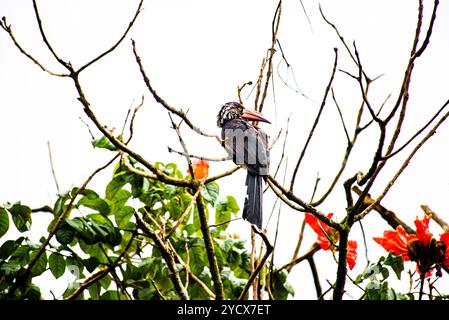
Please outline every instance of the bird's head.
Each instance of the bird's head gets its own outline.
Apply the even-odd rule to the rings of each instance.
[[[271,123],[266,119],[265,119],[261,113],[256,111],[247,109],[243,107],[240,103],[236,102],[228,102],[223,105],[219,112],[217,116],[217,127],[221,127],[228,121],[235,119],[240,119],[252,121],[257,121]]]

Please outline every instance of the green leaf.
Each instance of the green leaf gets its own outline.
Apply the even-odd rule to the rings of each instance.
[[[138,289],[136,293],[136,298],[140,300],[150,300],[154,299],[156,290],[153,287],[150,287],[146,288]]]
[[[4,242],[0,248],[0,260],[6,260],[14,251],[18,246],[14,240],[6,240],[8,241]]]
[[[89,286],[88,289],[90,297],[93,300],[99,300],[100,296],[101,289],[101,285],[97,282],[95,282]]]
[[[66,192],[64,193],[59,195],[59,196],[54,205],[53,211],[55,216],[58,216],[63,212],[65,208],[65,204],[70,198],[70,192]]]
[[[204,268],[207,264],[207,258],[206,260],[207,255],[203,244],[203,247],[201,247],[198,244],[188,249],[190,250],[189,251],[190,263],[190,269],[194,274],[198,274],[201,273]]]
[[[281,300],[285,300],[287,299],[289,294],[293,296],[294,294],[294,290],[292,286],[287,282],[288,273],[286,270],[284,270],[275,273],[274,286],[273,294],[276,300],[277,299]]]
[[[122,171],[115,175],[111,181],[110,181],[106,187],[106,192],[105,190],[106,198],[106,199],[111,200],[113,199],[118,191],[121,190],[124,185],[128,183],[129,182],[125,179],[125,175],[128,173]]]
[[[0,238],[4,235],[5,235],[9,228],[9,217],[7,211],[2,207],[0,207]]]
[[[41,299],[41,295],[40,288],[33,284],[32,283],[25,297],[26,299],[33,300],[39,300]]]
[[[366,294],[364,299],[367,300],[396,300],[396,294],[394,290],[390,288],[387,281],[380,281],[374,280],[369,282],[366,288],[365,292]]]
[[[106,136],[102,136],[102,137],[91,141],[92,146],[95,148],[99,148],[106,149],[112,151],[116,151],[117,149],[110,141]]]
[[[32,222],[31,213],[31,209],[27,206],[22,205],[19,203],[15,203],[12,207],[8,209],[12,217],[14,223],[16,227],[20,232],[24,232],[29,230],[31,226]]]
[[[108,290],[110,291],[107,291],[101,295],[100,300],[118,300],[119,298],[117,291],[112,290]]]
[[[112,281],[109,275],[107,275],[105,276],[98,281],[101,286],[105,289],[107,290],[109,287]]]
[[[12,253],[9,262],[13,261],[18,263],[22,266],[24,266],[29,263],[30,257],[30,251],[31,249],[29,245],[19,245],[16,250]]]
[[[384,264],[389,266],[392,268],[396,275],[399,280],[401,278],[401,274],[404,269],[404,266],[402,256],[397,256],[395,255],[391,252],[390,251],[386,259],[385,260]]]
[[[236,200],[233,196],[225,196],[227,197],[220,198],[218,202],[217,202],[215,206],[216,210],[223,211],[228,211],[234,214],[237,214],[240,210]]]
[[[167,175],[174,177],[182,178],[182,173],[180,173],[177,169],[177,165],[174,163],[169,163],[165,165],[159,162],[159,169],[160,169]]]
[[[206,201],[212,205],[215,205],[215,203],[218,197],[219,193],[219,187],[217,183],[213,181],[206,184],[204,186],[201,192],[203,197]]]
[[[78,201],[77,206],[83,206],[96,210],[100,213],[104,215],[108,215],[110,212],[110,208],[107,202],[99,197],[97,198],[92,199],[88,197],[84,196]]]
[[[90,257],[90,258],[83,260],[83,263],[87,270],[87,271],[92,272],[98,267],[99,263],[98,259],[95,257]]]
[[[47,268],[47,255],[45,250],[40,256],[37,261],[36,263],[33,267],[31,271],[31,274],[33,277],[38,276],[44,272]],[[31,252],[30,259],[31,257],[30,261],[37,255],[38,251],[38,250]]]
[[[66,245],[72,242],[74,238],[75,234],[75,232],[68,224],[64,224],[57,230],[56,234],[56,238],[59,243],[63,245]]]
[[[129,206],[123,206],[121,209],[116,211],[115,214],[115,221],[117,225],[120,229],[124,229],[128,223],[135,212],[134,208]]]
[[[231,213],[235,214],[239,212],[240,209],[235,198],[231,196],[229,196],[222,198],[216,202],[215,207],[216,212],[215,213],[215,224],[219,225],[216,229],[222,231],[226,230],[230,223],[228,223],[231,219]]]
[[[131,193],[126,190],[122,189],[117,192],[111,200],[108,200],[111,209],[110,214],[114,215],[123,208],[128,200],[131,196]]]
[[[49,263],[50,270],[56,279],[57,279],[63,275],[65,271],[66,266],[66,262],[65,258],[61,255],[56,253],[52,253],[49,257],[48,261]]]
[[[232,300],[236,300],[239,297],[243,290],[246,284],[247,280],[238,278],[235,275],[229,268],[225,267],[222,271],[221,275],[224,287],[226,297],[227,297]]]

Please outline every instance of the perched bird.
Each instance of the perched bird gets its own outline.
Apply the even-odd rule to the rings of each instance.
[[[244,205],[242,218],[262,229],[262,224],[263,214],[262,210],[263,190],[263,180],[269,173],[269,159],[268,138],[267,134],[260,129],[252,125],[249,121],[258,121],[270,123],[261,113],[251,110],[245,109],[240,103],[234,102],[228,102],[222,106],[217,116],[217,123],[218,127],[222,128],[221,134],[222,144],[235,163],[247,169],[247,175],[246,179],[247,193]]]

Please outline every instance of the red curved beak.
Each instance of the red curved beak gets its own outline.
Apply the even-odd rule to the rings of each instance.
[[[253,110],[245,109],[244,108],[242,118],[252,121],[257,121],[261,122],[272,123],[266,119],[261,113]]]

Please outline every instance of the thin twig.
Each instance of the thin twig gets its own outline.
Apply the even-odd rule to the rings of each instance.
[[[56,187],[58,194],[60,193],[60,190],[57,177],[55,171],[54,165],[52,157],[51,147],[50,145],[50,141],[47,141],[47,146],[49,158],[52,174]]]
[[[145,71],[140,57],[137,52],[136,45],[135,41],[133,39],[132,41],[133,52],[140,71],[144,81],[148,89],[153,96],[156,101],[160,104],[167,110],[172,113],[180,117],[187,125],[190,128],[197,133],[204,136],[209,137],[215,137],[218,141],[222,141],[217,135],[213,134],[207,133],[198,127],[189,119],[184,111],[175,108],[169,105],[165,100],[160,97],[152,86],[148,77]]]
[[[116,43],[109,49],[105,51],[98,56],[87,63],[80,68],[79,68],[77,72],[78,74],[82,72],[82,71],[101,59],[116,49],[126,37],[130,30],[134,24],[139,14],[141,13],[144,0],[140,0],[138,7],[135,12],[134,16],[130,22],[126,30],[122,34],[122,35]]]
[[[168,247],[160,237],[160,236],[155,233],[137,213],[135,215],[136,221],[138,225],[154,242],[160,251],[163,259],[164,259],[170,272],[169,274],[175,289],[181,300],[189,300],[189,296],[186,289],[182,283],[179,273],[176,268],[174,258]]]
[[[5,17],[2,17],[1,21],[0,22],[0,27],[6,31],[9,35],[14,44],[19,50],[19,51],[29,59],[41,69],[45,72],[53,76],[62,77],[68,77],[69,75],[70,74],[66,74],[56,73],[51,71],[45,67],[44,67],[42,63],[41,63],[25,50],[18,42],[15,38],[15,37],[12,30],[11,25],[8,25]]]
[[[184,156],[186,160],[189,170],[191,174],[191,179],[194,179],[194,171],[189,151],[188,152],[187,146],[183,138],[182,137],[179,127],[181,125],[176,125],[170,112],[168,112],[168,115],[170,119],[172,126],[176,133],[183,150]]]
[[[220,157],[211,157],[203,156],[192,154],[190,152],[189,157],[191,158],[210,161],[216,162],[220,162],[230,160],[232,160],[232,157],[228,156]],[[174,153],[182,156],[186,156],[186,154],[185,152],[176,150],[170,147],[168,147],[168,152],[170,153]]]
[[[314,261],[313,256],[312,254],[307,260],[309,264],[313,278],[317,296],[319,298],[322,294],[322,289],[320,284],[319,277],[315,262]]]
[[[420,206],[426,215],[427,215],[439,225],[444,231],[445,232],[449,232],[449,224],[445,221],[435,212],[427,205],[422,205]]]
[[[266,248],[266,250],[265,254],[258,265],[254,270],[250,276],[245,286],[238,299],[239,300],[243,300],[245,297],[254,280],[259,273],[259,272],[272,252],[273,251],[273,247],[269,241],[267,237],[263,232],[259,231],[256,227],[252,225],[252,230],[260,236],[265,244]]]
[[[176,230],[186,217],[191,211],[195,203],[197,198],[201,191],[203,186],[201,183],[196,192],[192,198],[189,204],[182,215],[180,217],[175,223],[171,230],[163,237],[166,238],[170,238],[170,237]]]
[[[275,52],[275,48],[280,22],[282,10],[282,0],[280,0],[276,9],[274,17],[272,23],[272,42],[271,47],[269,50],[270,53],[268,59],[268,64],[264,87],[262,94],[261,100],[259,105],[256,105],[256,110],[262,113],[262,111],[267,94],[269,84],[272,73],[273,65],[273,57]]]
[[[307,259],[312,256],[321,249],[318,243],[314,243],[307,252],[303,255],[294,259],[286,264],[285,264],[277,269],[276,270],[275,272],[279,272],[283,270],[284,269],[291,270],[293,266],[294,266]]]
[[[379,204],[389,191],[396,181],[406,168],[412,159],[422,146],[433,136],[440,125],[445,122],[445,121],[449,116],[449,112],[446,112],[443,116],[437,123],[429,132],[418,144],[412,151],[403,163],[392,179],[390,181],[385,188],[378,198],[370,205],[359,214],[357,215],[356,219],[359,220],[369,213],[375,206]]]
[[[338,58],[338,50],[334,48],[335,56],[333,67],[330,79],[325,90],[324,96],[320,107],[317,115],[306,142],[302,150],[295,167],[292,177],[289,191],[293,191],[295,181],[300,164],[304,156],[310,142],[313,136],[315,130],[318,124],[323,110],[326,103],[327,97],[333,82],[337,66]]]

